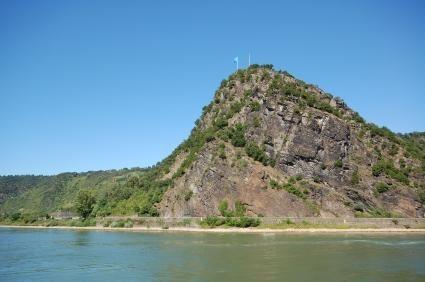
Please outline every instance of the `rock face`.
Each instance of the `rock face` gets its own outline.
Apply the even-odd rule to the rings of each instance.
[[[245,206],[245,214],[251,216],[321,216],[325,217],[380,216],[394,216],[423,217],[425,209],[420,197],[424,187],[424,172],[420,158],[409,157],[403,138],[366,123],[341,100],[325,93],[315,86],[306,84],[286,73],[277,72],[269,68],[255,66],[236,73],[223,82],[210,105],[206,107],[202,116],[187,143],[181,150],[176,150],[168,171],[181,171],[172,175],[168,172],[167,177],[173,178],[173,186],[166,191],[161,202],[157,206],[161,215],[169,217],[219,215],[219,204],[226,200],[231,208],[238,202]],[[388,164],[379,172],[379,164],[384,162]]]

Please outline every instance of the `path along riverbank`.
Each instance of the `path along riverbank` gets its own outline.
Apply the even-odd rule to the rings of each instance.
[[[10,228],[33,229],[56,229],[79,230],[114,231],[137,232],[199,232],[222,233],[421,233],[425,234],[425,229],[417,229],[387,228],[221,228],[185,227],[171,227],[167,228],[135,226],[130,228],[119,228],[96,226],[81,227],[65,226],[53,226],[49,227],[43,226],[24,226],[4,225],[0,225],[0,228]]]

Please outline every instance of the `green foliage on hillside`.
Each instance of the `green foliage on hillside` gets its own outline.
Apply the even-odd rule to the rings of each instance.
[[[96,200],[94,196],[91,191],[87,190],[80,190],[77,195],[76,204],[75,203],[76,209],[81,218],[85,219],[89,217],[92,213]]]
[[[256,161],[258,161],[264,164],[264,165],[268,165],[270,161],[270,160],[267,156],[264,149],[260,148],[259,146],[252,142],[248,142],[245,147],[245,151],[248,156],[252,158]]]
[[[401,135],[400,136],[403,141],[403,146],[407,152],[407,156],[405,157],[412,157],[421,161],[422,163],[422,171],[424,171],[425,173],[425,132],[415,132],[407,134]]]
[[[77,212],[77,194],[82,190],[90,192],[94,198],[96,203],[92,206],[91,216],[105,216],[113,214],[118,215],[133,214],[139,212],[154,215],[159,214],[153,206],[161,200],[163,192],[170,186],[170,181],[158,181],[159,166],[154,168],[142,169],[138,168],[106,171],[101,171],[81,173],[66,173],[53,176],[47,176],[34,187],[26,191],[14,198],[7,200],[0,208],[0,214],[12,214],[19,211],[22,216],[36,218],[58,210],[65,211]]]
[[[350,181],[352,185],[356,185],[359,184],[360,180],[360,177],[357,169],[352,173],[351,180],[352,181]]]
[[[335,161],[334,166],[334,167],[341,168],[343,167],[343,164],[341,159],[339,159]]]
[[[36,187],[38,185],[43,185],[49,181],[50,177],[46,176],[22,175],[20,176],[11,175],[7,176],[0,176],[0,205],[6,200],[21,194],[29,189]]]
[[[409,178],[408,180],[409,173],[407,169],[400,170],[395,167],[393,162],[388,160],[379,160],[377,163],[372,166],[372,172],[373,176],[381,176],[379,175],[384,174],[387,176],[391,178],[399,181],[407,185],[409,184]]]
[[[236,147],[244,147],[246,143],[245,134],[245,126],[239,123],[238,122],[229,132],[229,136],[231,140],[232,145]]]
[[[422,204],[425,204],[425,190],[423,190],[419,192],[419,199]]]
[[[342,115],[340,110],[330,105],[329,101],[325,101],[318,99],[316,95],[305,90],[300,83],[285,83],[280,75],[275,75],[267,91],[267,95],[279,95],[282,97],[288,97],[293,99],[302,105],[306,104],[307,105],[332,114],[336,116],[341,117]]]
[[[253,112],[255,111],[259,111],[261,107],[260,103],[256,101],[251,101],[253,102],[250,102],[249,106]]]
[[[294,179],[292,179],[286,183],[281,184],[276,181],[272,179],[271,179],[269,183],[270,187],[273,189],[279,190],[282,189],[287,191],[287,192],[292,194],[302,199],[306,199],[306,195],[298,188],[295,186],[295,182]]]
[[[391,187],[387,184],[383,182],[379,182],[375,184],[375,188],[378,193],[383,193],[388,191]]]

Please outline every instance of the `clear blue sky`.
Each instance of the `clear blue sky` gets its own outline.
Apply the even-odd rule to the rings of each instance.
[[[425,131],[425,1],[231,1],[157,1],[35,1],[0,1],[0,174],[51,174],[68,171],[82,171],[152,165],[165,157],[187,137],[204,105],[208,104],[221,80],[234,71],[233,58],[239,56],[241,66],[246,65],[249,51],[254,63],[270,63],[343,99],[369,121],[386,126],[397,132]]]

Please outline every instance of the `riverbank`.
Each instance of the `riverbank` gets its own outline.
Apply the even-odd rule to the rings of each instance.
[[[94,226],[83,227],[67,226],[34,226],[0,225],[0,228],[36,229],[54,229],[77,230],[111,231],[140,232],[192,232],[227,233],[425,233],[425,229],[413,229],[391,228],[279,228],[213,228],[191,227],[172,227],[166,228],[137,226],[130,228]]]

